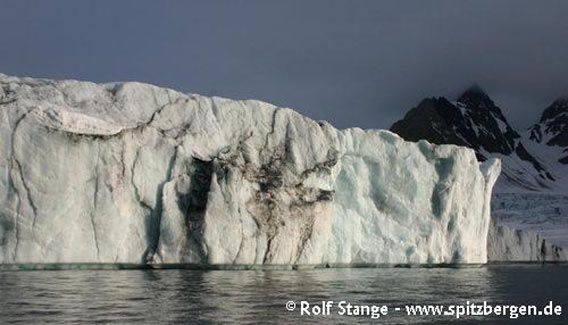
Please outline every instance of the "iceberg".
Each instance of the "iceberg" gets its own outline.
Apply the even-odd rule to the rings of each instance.
[[[325,122],[317,122],[289,109],[254,100],[237,100],[188,94],[137,82],[99,84],[69,80],[56,81],[0,75],[0,263],[99,263],[241,265],[289,265],[487,263],[491,191],[500,171],[500,160],[493,159],[479,164],[473,150],[453,145],[435,145],[424,141],[408,142],[387,130],[338,129]]]

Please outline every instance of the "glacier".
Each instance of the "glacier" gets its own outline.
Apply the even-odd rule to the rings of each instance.
[[[239,265],[289,265],[487,263],[489,254],[494,259],[505,258],[505,248],[488,250],[488,239],[496,241],[490,234],[491,192],[500,171],[500,161],[494,158],[479,164],[473,150],[453,145],[434,145],[425,141],[407,142],[390,131],[353,129],[339,130],[327,123],[314,121],[292,110],[253,100],[237,100],[188,94],[137,82],[99,84],[70,80],[57,81],[0,75],[0,263],[99,263]]]
[[[488,236],[488,260],[495,262],[563,262],[568,261],[568,252],[560,246],[551,242],[536,232],[523,229],[514,229],[504,224],[492,220],[490,224]]]

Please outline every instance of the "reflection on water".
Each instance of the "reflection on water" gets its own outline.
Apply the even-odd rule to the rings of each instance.
[[[336,315],[309,318],[284,309],[287,300],[308,300],[314,303],[324,300],[340,301],[345,300],[353,303],[398,306],[429,303],[440,304],[464,303],[468,300],[510,304],[517,303],[543,304],[551,300],[561,305],[568,314],[568,265],[516,265],[472,268],[458,268],[406,269],[395,268],[327,269],[291,271],[213,271],[179,270],[138,270],[0,271],[0,324],[16,321],[27,322],[71,322],[76,321],[125,322],[141,322],[145,323],[198,321],[289,322],[297,320],[327,323],[331,321],[352,322],[357,321],[368,322],[370,318],[348,318]],[[406,317],[402,312],[391,312],[381,321],[410,323],[432,321],[437,318]],[[545,319],[527,318],[529,323]],[[567,318],[549,319],[560,322]],[[446,321],[450,318],[437,319]]]

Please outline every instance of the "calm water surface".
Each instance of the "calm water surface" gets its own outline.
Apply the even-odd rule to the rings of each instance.
[[[300,315],[299,310],[286,311],[285,302],[305,300],[315,303],[324,300],[338,301],[343,300],[358,304],[387,305],[392,308],[409,304],[451,304],[485,300],[494,304],[543,304],[551,300],[563,306],[563,315],[568,314],[568,265],[510,265],[465,268],[391,268],[327,269],[292,271],[207,271],[185,270],[75,270],[53,271],[0,271],[0,324],[13,323],[81,322],[156,323],[219,322],[233,321],[244,323],[340,322],[347,323],[373,321],[368,317],[353,317],[339,316],[333,310],[331,316],[308,317]],[[406,313],[389,310],[389,314],[375,321],[385,323],[449,322],[453,318],[409,317]],[[523,318],[512,321],[505,318],[484,319],[491,323],[551,323],[568,324],[567,316],[556,317]],[[469,317],[465,319],[475,323],[481,319]]]

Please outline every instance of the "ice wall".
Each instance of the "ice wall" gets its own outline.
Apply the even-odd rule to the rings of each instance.
[[[562,248],[548,241],[537,233],[527,230],[516,230],[491,220],[488,236],[488,261],[493,262],[553,262],[568,261],[568,252]]]
[[[241,101],[182,94],[171,90],[138,83],[95,84],[86,82],[41,80],[0,76],[0,263],[193,263],[216,264],[311,264],[393,263],[486,263],[491,191],[500,169],[499,161],[491,160],[480,166],[472,150],[450,145],[433,145],[423,141],[412,144],[387,131],[353,129],[337,130],[327,123],[314,121],[291,110],[252,100]]]

